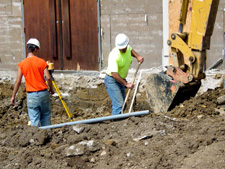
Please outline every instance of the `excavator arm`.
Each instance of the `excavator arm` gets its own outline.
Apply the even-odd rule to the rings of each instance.
[[[187,11],[188,5],[189,0],[184,0],[182,4],[179,27],[179,33],[172,33],[168,41],[168,44],[171,48],[171,54],[169,57],[169,64],[172,66],[177,67],[189,75],[187,81],[190,82],[194,80],[202,80],[205,76],[204,72],[206,65],[206,50],[210,50],[210,40],[212,35],[216,17],[217,12],[219,3],[219,0],[193,0],[192,7],[191,18],[190,33],[183,33],[183,26],[186,22]],[[176,75],[168,73],[172,76],[176,77]]]
[[[206,50],[210,50],[210,40],[212,35],[219,3],[219,0],[192,0],[191,11],[191,23],[189,32],[183,32],[183,28],[186,22],[189,0],[183,0],[180,12],[179,21],[179,28],[178,32],[172,33],[167,42],[167,44],[171,47],[171,51],[169,57],[169,65],[165,73],[155,74],[149,76],[147,82],[147,94],[150,101],[150,106],[154,112],[165,112],[171,109],[178,104],[188,99],[193,96],[195,96],[198,90],[201,85],[201,79],[205,79],[206,57]]]

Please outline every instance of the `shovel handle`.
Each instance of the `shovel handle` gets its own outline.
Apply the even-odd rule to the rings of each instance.
[[[130,93],[131,91],[131,89],[129,89],[126,96],[123,106],[121,112],[121,114],[123,114],[124,108],[127,101]],[[138,65],[135,73],[132,81],[132,83],[133,85],[138,71],[141,64],[141,63],[140,61]]]

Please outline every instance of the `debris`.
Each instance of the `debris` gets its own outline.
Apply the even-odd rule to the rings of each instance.
[[[79,134],[83,132],[85,128],[83,126],[75,125],[74,127],[73,125],[73,130],[77,133]]]
[[[76,144],[77,145],[73,145],[68,148],[67,147],[65,151],[67,152],[65,152],[67,157],[75,156],[79,155],[83,155],[84,153],[84,145]]]
[[[220,106],[221,105],[225,104],[225,95],[221,96],[217,98],[217,102]]]

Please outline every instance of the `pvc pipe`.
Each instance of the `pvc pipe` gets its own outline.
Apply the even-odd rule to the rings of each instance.
[[[80,124],[88,124],[100,122],[108,120],[114,120],[126,118],[133,116],[145,115],[150,114],[149,110],[144,110],[146,111],[142,111],[130,113],[115,115],[102,117],[90,119],[78,121],[64,123],[52,125],[40,127],[38,128],[43,129],[49,129],[58,128],[71,125]]]
[[[142,71],[141,69],[139,76],[138,81],[136,85],[134,93],[130,107],[129,112],[130,114],[131,112],[131,110],[133,106],[133,104],[136,94],[140,81],[142,73]]]

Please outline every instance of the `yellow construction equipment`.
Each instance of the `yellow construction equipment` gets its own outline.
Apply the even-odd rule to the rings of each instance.
[[[59,97],[66,112],[71,122],[72,120],[73,122],[72,118],[73,118],[71,113],[68,107],[67,106],[67,105],[64,100],[58,87],[55,81],[53,76],[54,68],[54,64],[49,61],[47,61],[48,67],[49,72],[51,76],[53,85]]]
[[[171,51],[169,57],[169,65],[166,72],[150,75],[147,80],[147,91],[148,97],[150,101],[150,106],[152,110],[156,113],[162,113],[172,109],[178,104],[191,97],[196,95],[201,85],[201,79],[205,79],[206,59],[206,50],[210,50],[210,40],[212,35],[219,3],[220,0],[193,0],[191,5],[188,0],[182,0],[182,6],[180,11],[179,24],[179,28],[178,32],[172,33],[167,43],[171,47]],[[189,32],[183,32],[183,27],[186,23],[187,13],[188,9],[191,10],[191,19],[190,28]],[[192,7],[188,8],[189,3]]]

